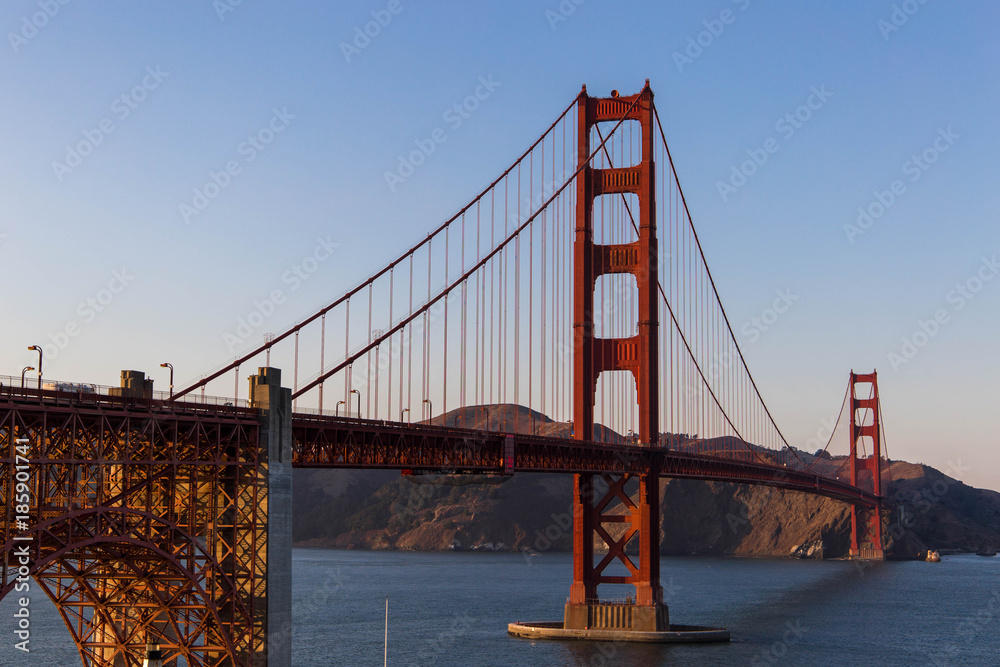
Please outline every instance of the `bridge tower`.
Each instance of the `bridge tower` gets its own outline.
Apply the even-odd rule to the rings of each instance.
[[[640,94],[626,97],[594,98],[587,95],[585,86],[578,99],[578,163],[582,168],[577,177],[576,222],[574,248],[574,435],[578,440],[593,441],[595,401],[598,377],[604,371],[630,371],[636,383],[639,415],[638,437],[643,446],[658,447],[659,438],[657,274],[658,270],[655,194],[653,94],[647,82]],[[577,474],[574,478],[573,580],[564,618],[565,629],[608,628],[643,631],[669,630],[668,608],[663,604],[659,570],[660,520],[659,470],[652,469],[638,477],[638,498],[631,498],[625,489],[632,476]],[[613,273],[635,275],[638,289],[637,335],[626,338],[595,338],[594,293],[597,277]],[[620,121],[639,123],[641,134],[641,162],[605,170],[590,166],[591,130],[598,123]],[[639,237],[634,243],[601,245],[594,242],[593,210],[595,198],[606,195],[621,196],[628,192],[638,197]],[[635,585],[635,603],[625,607],[599,602],[598,587],[601,583]],[[595,565],[595,536],[607,545],[608,553]],[[625,576],[605,573],[616,561],[629,572]],[[626,552],[627,544],[638,541],[638,564]],[[605,524],[627,524],[623,532]]]
[[[881,473],[882,463],[879,398],[876,372],[861,374],[852,372],[850,382],[851,426],[850,483],[858,487],[863,473],[870,474],[873,494],[881,498]],[[884,556],[882,537],[882,524],[880,508],[867,509],[851,505],[851,540],[850,555],[857,558],[882,560]],[[859,399],[857,386],[871,384],[870,397]],[[870,445],[866,448],[872,452],[870,457],[861,458],[858,454],[859,445]]]

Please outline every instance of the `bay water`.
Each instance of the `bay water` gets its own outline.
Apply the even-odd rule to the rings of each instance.
[[[293,555],[293,666],[382,665],[386,596],[389,600],[388,665],[482,666],[545,665],[564,667],[618,665],[646,667],[665,665],[1000,665],[1000,559],[966,555],[946,556],[942,563],[890,562],[863,565],[844,561],[714,558],[664,558],[661,565],[663,589],[673,623],[729,628],[733,639],[728,644],[662,645],[570,641],[531,641],[508,636],[509,621],[560,620],[571,580],[571,554],[369,552],[348,550],[295,549]],[[31,654],[14,649],[14,593],[0,603],[0,665],[63,666],[82,664],[55,608],[33,585]]]

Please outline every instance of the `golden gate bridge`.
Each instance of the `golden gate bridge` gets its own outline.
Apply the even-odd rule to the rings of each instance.
[[[5,563],[0,598],[27,581],[42,588],[61,613],[86,665],[139,665],[155,652],[165,664],[213,665],[290,664],[291,468],[298,467],[399,469],[409,473],[574,474],[573,571],[561,629],[601,638],[601,632],[666,633],[677,630],[663,601],[659,568],[661,476],[765,485],[829,497],[851,505],[851,556],[882,559],[882,436],[876,374],[851,374],[842,409],[849,437],[811,455],[788,444],[749,370],[699,242],[648,83],[637,95],[592,98],[585,88],[511,165],[458,212],[375,273],[309,316],[176,392],[154,392],[142,373],[123,372],[122,387],[102,389],[56,383],[31,387],[10,378],[0,388],[0,438]],[[495,404],[517,404],[572,426],[572,438],[559,437],[551,422],[532,423],[528,433],[475,417]],[[626,607],[599,595],[602,585],[634,586]],[[241,368],[258,367],[245,398],[240,398]]]

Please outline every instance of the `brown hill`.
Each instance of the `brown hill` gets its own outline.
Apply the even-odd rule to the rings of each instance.
[[[294,483],[293,535],[297,545],[349,548],[434,550],[457,549],[511,550],[529,553],[572,548],[571,475],[521,474],[510,477],[451,475],[400,476],[396,471],[295,470]],[[759,486],[661,479],[663,555],[801,556],[838,557],[846,555],[849,547],[850,513],[847,505],[821,497]],[[972,488],[927,466],[895,461],[882,482],[891,484],[898,509],[887,517],[891,556],[912,557],[927,549],[974,550],[984,543],[1000,546],[1000,493]],[[431,421],[436,424],[569,437],[571,426],[517,405],[503,405],[458,409]],[[600,426],[595,430],[598,437],[611,442],[622,437]],[[818,463],[834,470],[843,461],[834,457]]]

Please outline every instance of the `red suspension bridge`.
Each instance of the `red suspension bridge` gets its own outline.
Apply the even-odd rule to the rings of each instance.
[[[671,627],[659,582],[661,476],[767,485],[830,497],[852,505],[852,556],[882,558],[882,440],[876,375],[852,373],[841,414],[849,436],[812,455],[791,447],[776,423],[746,363],[701,248],[648,83],[637,95],[593,98],[584,90],[519,158],[466,206],[376,273],[320,310],[175,393],[158,394],[140,374],[123,373],[122,387],[105,389],[55,383],[23,388],[13,379],[0,388],[0,425],[5,563],[0,597],[28,581],[42,588],[61,612],[86,665],[138,665],[155,650],[167,664],[212,665],[290,664],[290,467],[387,468],[419,472],[486,473],[558,472],[574,474],[574,565],[564,627],[664,631]],[[495,404],[517,404],[547,416],[524,434],[478,418]],[[627,621],[609,617],[599,589],[603,584],[629,584],[635,589]],[[261,366],[245,399],[240,399],[241,368]],[[556,437],[556,423],[572,423],[573,438]]]

